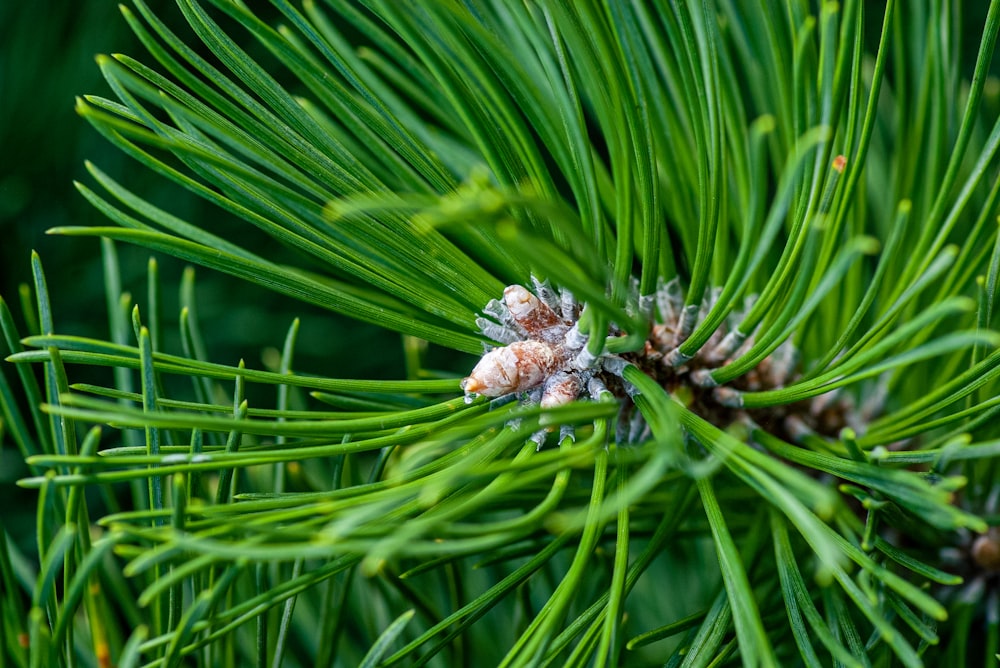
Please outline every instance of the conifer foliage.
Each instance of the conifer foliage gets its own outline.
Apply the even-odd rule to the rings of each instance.
[[[997,1],[974,27],[949,3],[763,1],[479,0],[433,2],[273,0],[266,13],[238,0],[178,0],[176,15],[158,16],[138,0],[121,11],[148,53],[99,57],[110,95],[80,97],[78,114],[139,166],[207,202],[215,215],[189,221],[93,164],[79,191],[109,219],[105,227],[58,227],[57,236],[101,238],[110,315],[106,339],[84,338],[58,328],[59,301],[77,297],[71,286],[47,285],[40,257],[21,312],[0,301],[7,358],[0,368],[3,447],[18,447],[31,472],[19,485],[38,490],[33,556],[0,531],[0,653],[11,665],[232,666],[992,665],[1000,648],[1000,438],[1000,335],[993,331],[1000,265],[997,85],[989,75],[1000,21]],[[400,334],[407,358],[395,381],[331,376],[293,364],[300,323],[294,320],[273,368],[209,359],[203,343],[228,322],[197,323],[194,272],[166,288],[151,260],[144,304],[125,306],[116,253],[125,243],[147,249]],[[166,347],[156,303],[162,290],[180,288],[177,348]],[[357,340],[329,357],[379,356],[373,341]]]

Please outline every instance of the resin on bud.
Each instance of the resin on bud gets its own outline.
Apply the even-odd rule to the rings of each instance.
[[[540,402],[541,409],[551,408],[567,404],[574,400],[580,395],[583,383],[579,375],[560,370],[546,379]]]
[[[563,360],[552,345],[541,341],[528,340],[514,342],[507,346],[497,348],[485,354],[474,368],[469,376],[462,381],[461,387],[466,392],[492,397],[497,397],[512,393],[530,390],[540,385],[561,365]]]
[[[550,341],[557,340],[565,334],[565,324],[559,316],[547,305],[525,288],[519,285],[511,285],[504,289],[504,303],[513,319],[530,337]]]

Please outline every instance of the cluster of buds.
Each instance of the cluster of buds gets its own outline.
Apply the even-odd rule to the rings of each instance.
[[[588,354],[586,348],[587,338],[577,329],[580,307],[568,292],[556,293],[545,284],[537,283],[538,297],[520,285],[508,286],[504,291],[502,302],[491,301],[484,310],[498,320],[501,324],[482,318],[477,321],[486,336],[508,344],[488,351],[461,385],[469,401],[475,395],[495,397],[524,393],[545,408],[566,404],[587,392],[593,397],[605,390],[597,374],[601,367],[599,360]]]
[[[676,278],[652,295],[650,334],[641,350],[618,355],[589,353],[586,336],[578,328],[581,308],[569,292],[555,291],[545,283],[534,280],[535,294],[519,284],[505,288],[502,301],[492,300],[483,311],[491,317],[476,320],[485,336],[504,345],[488,350],[461,385],[469,402],[477,395],[492,397],[520,396],[526,401],[548,409],[587,396],[597,399],[611,391],[622,401],[622,417],[631,441],[644,436],[642,417],[627,398],[631,387],[620,375],[626,364],[634,364],[675,396],[688,396],[690,408],[721,428],[736,421],[755,422],[780,435],[794,438],[806,431],[834,435],[844,426],[859,427],[854,409],[847,401],[828,394],[800,404],[748,411],[739,406],[740,391],[777,389],[798,378],[798,350],[787,340],[750,371],[722,387],[713,382],[711,372],[741,356],[754,344],[754,336],[741,333],[737,326],[755,299],[749,297],[740,309],[734,309],[695,355],[682,355],[678,347],[690,334],[694,323],[706,318],[718,299],[719,291],[711,290],[698,309],[685,308]],[[544,433],[535,436],[541,444]]]

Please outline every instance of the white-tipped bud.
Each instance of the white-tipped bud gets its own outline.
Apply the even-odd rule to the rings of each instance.
[[[561,371],[547,378],[540,403],[541,409],[550,408],[567,404],[578,397],[582,388],[582,382],[579,376]]]
[[[536,335],[544,330],[558,326],[564,326],[563,322],[550,307],[545,304],[524,287],[517,285],[511,285],[504,289],[504,303],[514,320],[529,334]]]
[[[467,394],[472,393],[493,397],[529,390],[541,384],[553,372],[558,368],[560,359],[551,345],[536,341],[518,341],[504,347],[498,348],[484,355],[468,377],[462,381],[461,387]]]

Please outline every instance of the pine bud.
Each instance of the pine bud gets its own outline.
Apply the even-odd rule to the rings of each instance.
[[[514,342],[507,346],[497,348],[484,355],[468,377],[463,380],[461,385],[464,392],[496,397],[511,393],[524,391],[537,387],[561,365],[562,359],[553,346],[544,342],[529,340]]]

